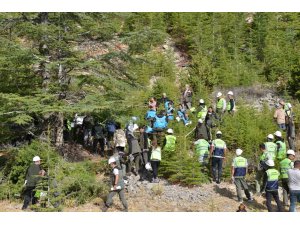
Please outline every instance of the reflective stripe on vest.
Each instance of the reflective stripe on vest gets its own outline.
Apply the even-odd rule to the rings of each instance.
[[[280,163],[280,168],[281,178],[288,178],[288,173],[287,173],[289,169],[293,168],[292,163],[292,161],[290,159],[287,158],[283,159]]]
[[[276,169],[269,169],[265,172],[267,173],[267,178],[268,176],[267,181],[266,190],[278,190],[278,181],[280,174]]]
[[[155,122],[153,127],[156,128],[161,128],[163,129],[167,127],[166,116],[161,117],[161,118],[157,116],[155,116],[156,121]]]
[[[196,153],[200,156],[202,156],[209,153],[209,150],[208,150],[210,146],[210,144],[204,139],[200,139],[197,145],[196,146]]]
[[[269,156],[272,157],[273,160],[275,160],[277,153],[277,145],[275,143],[271,142],[266,142],[265,144],[266,150]]]
[[[214,147],[213,156],[220,157],[224,157],[224,153],[225,145],[226,145],[224,141],[220,139],[215,139],[213,142]]]
[[[247,159],[243,157],[239,156],[235,158],[234,157],[233,163],[234,161],[234,177],[244,177],[246,174],[247,163]]]
[[[151,155],[150,160],[159,160],[160,162],[161,158],[161,149],[162,148],[158,147],[154,149],[153,148]]]
[[[286,158],[286,145],[285,143],[281,141],[277,141],[276,144],[280,144],[280,148],[278,149],[277,156],[278,159],[281,160],[285,158]]]
[[[166,144],[164,148],[164,150],[169,151],[175,151],[176,137],[172,135],[166,135]]]
[[[217,103],[217,109],[223,109],[224,99],[225,98],[220,98]]]

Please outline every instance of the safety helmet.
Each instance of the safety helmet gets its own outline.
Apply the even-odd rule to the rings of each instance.
[[[203,123],[203,121],[204,120],[200,119],[199,118],[198,123]]]
[[[295,153],[294,150],[290,149],[287,151],[287,155],[294,155],[295,157]]]
[[[274,138],[273,134],[270,134],[266,137],[269,139],[274,139]]]
[[[204,100],[202,99],[200,99],[199,102],[200,104],[204,104]]]
[[[236,155],[239,156],[242,154],[243,150],[241,149],[236,149]]]
[[[146,162],[145,169],[149,171],[150,170],[152,170],[151,164],[148,162],[147,164]]]
[[[278,137],[282,137],[282,133],[279,131],[277,131],[273,134]]]
[[[115,157],[111,157],[110,159],[109,157],[108,164],[110,164],[116,162],[116,161]]]
[[[173,134],[173,132],[174,134],[173,129],[169,128],[167,131],[167,133]]]
[[[35,156],[33,159],[33,162],[40,161],[41,160],[39,156]]]
[[[216,135],[217,134],[218,136],[218,134],[222,135],[222,132],[221,131],[217,131]]]
[[[275,165],[274,161],[271,159],[270,159],[266,161],[266,165],[271,166],[271,167]]]
[[[230,91],[226,94],[231,95],[233,95],[233,93],[234,92]]]
[[[291,103],[287,103],[287,106],[289,109],[293,107],[292,106]]]
[[[217,94],[217,97],[221,97],[222,95],[221,91],[220,93],[219,91]]]

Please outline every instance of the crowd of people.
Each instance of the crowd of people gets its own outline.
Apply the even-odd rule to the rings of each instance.
[[[145,113],[144,121],[133,115],[123,129],[120,123],[110,120],[103,123],[93,121],[93,117],[89,115],[82,117],[75,115],[74,120],[70,125],[72,139],[92,148],[94,153],[105,157],[105,147],[111,151],[108,162],[111,167],[111,191],[102,210],[106,211],[112,204],[112,199],[114,195],[118,194],[126,212],[129,209],[125,198],[124,190],[128,174],[139,175],[141,181],[146,180],[153,183],[159,183],[158,172],[163,153],[170,155],[176,150],[176,136],[170,125],[171,121],[176,122],[182,122],[184,126],[188,126],[192,123],[189,114],[194,112],[198,120],[195,131],[193,146],[199,162],[202,168],[206,167],[211,173],[212,181],[219,185],[222,181],[224,160],[228,151],[226,143],[222,138],[222,132],[219,130],[227,113],[233,116],[237,108],[233,92],[229,91],[226,98],[221,92],[217,92],[215,106],[206,106],[204,99],[199,99],[199,105],[193,108],[192,101],[193,92],[190,86],[186,85],[185,89],[182,93],[180,103],[175,110],[173,99],[169,99],[165,92],[159,100],[151,96],[148,103],[148,109]],[[268,211],[272,211],[271,202],[272,196],[275,200],[279,211],[284,211],[278,193],[279,183],[283,188],[284,204],[288,206],[288,194],[290,198],[290,211],[295,211],[295,203],[300,200],[300,161],[295,161],[295,131],[292,108],[291,104],[282,100],[278,103],[274,116],[278,124],[278,131],[267,136],[267,140],[259,146],[261,150],[260,162],[256,176],[256,195],[265,194]],[[241,205],[240,211],[244,211],[243,204],[242,189],[249,202],[253,201],[253,195],[250,191],[245,178],[248,171],[248,160],[242,156],[243,150],[239,148],[235,150],[236,155],[231,165],[231,180],[235,184],[237,192],[237,199]],[[289,149],[288,149],[281,131],[286,131]],[[216,132],[214,139],[213,128]]]

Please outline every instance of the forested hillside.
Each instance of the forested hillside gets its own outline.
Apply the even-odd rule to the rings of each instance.
[[[297,130],[299,125],[300,73],[300,13],[47,13],[0,13],[0,168],[0,199],[16,199],[21,190],[26,170],[33,156],[39,154],[44,160],[44,167],[50,170],[49,174],[57,180],[60,198],[80,204],[103,195],[107,192],[106,184],[96,178],[96,174],[107,173],[106,160],[97,161],[87,160],[75,163],[67,162],[61,153],[68,143],[63,139],[67,121],[73,120],[75,114],[82,115],[90,114],[100,121],[111,119],[121,122],[123,128],[132,116],[138,116],[140,124],[146,124],[143,118],[147,110],[147,104],[150,97],[160,98],[164,91],[178,106],[185,84],[189,84],[194,92],[193,103],[196,108],[200,98],[204,98],[208,105],[215,105],[215,91],[260,87],[262,95],[269,93],[263,89],[271,90],[278,97],[292,103],[296,118]],[[265,141],[267,134],[276,132],[277,127],[273,120],[274,109],[262,104],[262,111],[257,111],[245,97],[237,100],[238,112],[232,117],[224,118],[224,123],[218,127],[223,133],[229,149],[233,151],[238,147],[244,149],[245,154],[255,166],[258,159],[258,144]],[[172,182],[187,185],[198,185],[209,182],[209,174],[200,172],[198,162],[192,152],[191,144],[193,137],[188,135],[197,121],[196,115],[191,114],[192,126],[186,127],[174,121],[171,125],[178,137],[175,156],[169,161],[166,155],[159,174]],[[226,177],[228,177],[232,154],[227,161]],[[27,139],[33,139],[31,145],[27,144]]]

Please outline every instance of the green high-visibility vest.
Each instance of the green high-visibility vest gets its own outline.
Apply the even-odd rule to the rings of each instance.
[[[226,144],[223,140],[219,139],[215,139],[213,142],[215,148],[223,148],[224,149]]]
[[[172,135],[166,135],[166,145],[164,146],[164,150],[169,151],[175,151],[176,137]]]
[[[239,156],[235,158],[234,157],[233,163],[234,161],[234,167],[237,168],[243,167],[247,167],[247,159],[243,157]]]
[[[210,146],[210,144],[204,139],[199,139],[197,142],[196,149],[196,153],[200,156],[202,156],[209,153],[209,150],[208,150]]]
[[[280,173],[275,169],[268,169],[266,172],[268,176],[268,179],[266,180],[271,181],[277,181],[279,179]]]
[[[217,103],[217,109],[223,109],[224,99],[225,98],[220,98]]]
[[[230,101],[229,99],[227,106],[227,111],[229,111],[231,107]],[[235,105],[235,100],[233,98],[234,105],[233,109],[234,111]]]
[[[288,178],[288,170],[293,168],[292,161],[288,158],[286,158],[281,161],[280,162],[280,168],[281,178]]]
[[[265,151],[260,157],[260,161],[264,161],[268,159],[268,153]]]
[[[161,149],[162,148],[158,147],[154,149],[153,148],[151,155],[150,160],[157,160],[161,161]]]
[[[207,114],[207,110],[208,112],[207,107],[208,106],[205,106],[201,108],[197,115],[198,118],[206,119],[205,118]]]
[[[267,142],[265,143],[266,151],[268,154],[272,159],[273,160],[275,160],[277,153],[277,145],[275,143],[271,142]]]
[[[277,154],[277,158],[278,160],[282,160],[282,159],[286,158],[286,145],[285,143],[281,141],[277,141],[276,144],[280,143],[278,144],[280,144],[280,148],[278,150]]]

